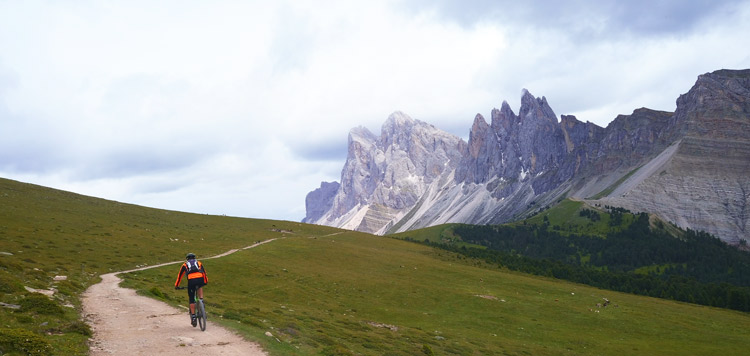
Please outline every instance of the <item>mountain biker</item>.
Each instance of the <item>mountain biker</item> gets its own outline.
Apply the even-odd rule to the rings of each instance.
[[[188,280],[188,286],[187,288],[189,300],[191,321],[192,326],[196,326],[197,322],[195,311],[196,304],[195,295],[198,289],[198,298],[203,299],[203,289],[201,287],[208,284],[207,276],[202,262],[196,260],[196,257],[194,253],[188,253],[186,256],[186,262],[182,264],[175,285],[175,289],[178,289],[182,279],[183,275],[186,275]]]

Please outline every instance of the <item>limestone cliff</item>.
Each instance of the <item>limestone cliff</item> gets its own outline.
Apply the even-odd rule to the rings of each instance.
[[[605,128],[563,114],[559,122],[545,97],[537,98],[524,89],[518,116],[504,101],[499,109],[492,109],[490,124],[480,115],[476,114],[467,142],[399,112],[392,114],[384,124],[379,137],[362,128],[354,128],[349,134],[349,153],[338,186],[326,183],[306,197],[308,215],[304,221],[376,233],[397,232],[449,222],[482,224],[507,222],[527,215],[566,196],[588,199],[599,199],[606,204],[654,213],[685,228],[708,231],[731,243],[748,239],[750,185],[750,70],[736,71],[723,70],[701,75],[692,89],[678,98],[675,113],[640,108],[629,115],[620,115]]]
[[[401,112],[392,113],[382,127],[379,138],[363,127],[352,129],[349,135],[349,150],[347,160],[341,175],[341,183],[326,214],[311,214],[309,205],[306,222],[335,226],[369,232],[383,232],[394,224],[410,210],[432,185],[451,174],[460,160],[466,143],[458,137],[442,131],[429,124],[413,119]]]
[[[671,120],[676,141],[672,147],[647,165],[641,168],[617,190],[604,199],[608,204],[623,206],[632,210],[654,212],[682,227],[707,231],[730,243],[736,244],[750,237],[750,107],[750,70],[736,71],[723,70],[700,76],[692,89],[677,100],[677,108]]]

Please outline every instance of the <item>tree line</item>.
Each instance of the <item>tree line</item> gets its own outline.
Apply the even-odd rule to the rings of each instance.
[[[449,243],[435,243],[425,240],[424,243],[516,271],[558,278],[611,290],[750,312],[750,254],[729,246],[706,232],[688,230],[679,238],[672,237],[666,230],[650,227],[647,213],[636,214],[631,224],[625,228],[608,233],[605,237],[561,232],[549,229],[548,223],[533,225],[483,225],[456,225],[452,231],[465,242],[488,247],[484,249],[460,246]]]

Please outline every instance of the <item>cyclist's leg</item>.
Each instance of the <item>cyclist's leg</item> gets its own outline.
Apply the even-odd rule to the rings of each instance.
[[[188,289],[187,287],[189,299],[190,314],[193,315],[195,314],[195,299],[196,289],[197,285],[188,280]]]

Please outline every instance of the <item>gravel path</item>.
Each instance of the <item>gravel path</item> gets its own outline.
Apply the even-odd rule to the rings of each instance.
[[[82,298],[85,319],[92,327],[94,334],[90,344],[90,356],[109,355],[138,355],[181,356],[192,353],[208,356],[215,355],[267,355],[257,344],[247,341],[230,331],[210,321],[204,333],[198,327],[191,327],[187,311],[175,308],[159,301],[146,297],[137,295],[135,290],[119,287],[120,279],[117,274],[158,267],[183,262],[177,261],[126,271],[101,275],[102,281],[88,288]],[[206,259],[222,257],[238,251],[235,249]],[[244,248],[252,248],[273,240],[267,240]]]

